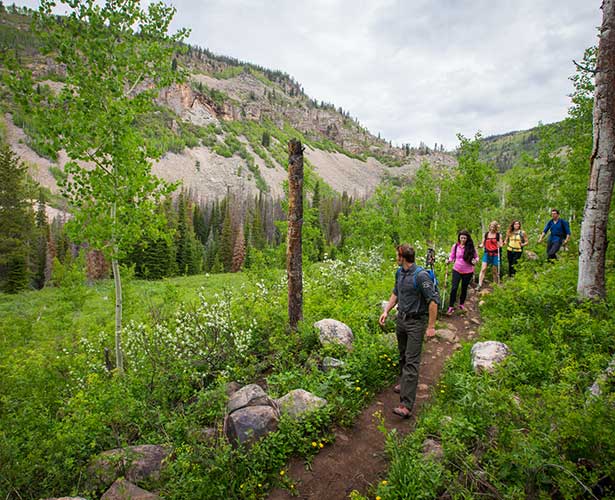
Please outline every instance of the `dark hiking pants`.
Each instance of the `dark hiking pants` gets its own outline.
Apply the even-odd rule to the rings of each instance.
[[[417,389],[423,338],[426,330],[428,317],[425,315],[416,319],[409,317],[404,319],[398,317],[396,331],[399,351],[400,371],[400,403],[411,411],[415,402]]]
[[[522,252],[511,251],[507,251],[508,263],[508,273],[509,277],[515,276],[514,275],[516,271],[514,267],[521,256]]]
[[[473,273],[462,274],[453,269],[452,276],[452,280],[450,296],[450,307],[454,307],[457,295],[457,292],[460,281],[461,283],[461,292],[459,302],[460,304],[464,304],[467,296],[468,287],[473,277]]]
[[[561,246],[562,242],[561,240],[549,240],[548,243],[547,249],[547,253],[548,259],[556,259],[558,255],[556,255],[559,250]]]

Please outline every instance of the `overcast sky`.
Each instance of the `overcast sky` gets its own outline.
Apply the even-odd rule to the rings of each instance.
[[[300,83],[310,97],[332,103],[347,110],[372,132],[398,144],[441,143],[450,149],[457,145],[456,133],[472,136],[479,130],[484,136],[533,127],[539,122],[548,123],[565,118],[570,103],[571,83],[567,78],[574,73],[573,59],[580,60],[586,47],[597,44],[597,28],[601,22],[600,0],[303,0],[176,0],[171,3],[178,9],[173,26],[191,28],[190,42],[218,53],[288,73]],[[22,0],[16,4],[37,7],[38,1]]]

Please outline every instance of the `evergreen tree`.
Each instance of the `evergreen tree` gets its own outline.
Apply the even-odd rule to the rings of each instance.
[[[227,208],[222,227],[219,250],[219,260],[224,272],[230,272],[232,267],[233,251],[234,246],[231,213],[230,208]]]
[[[182,191],[179,196],[177,204],[177,219],[176,248],[177,248],[176,259],[179,275],[187,275],[190,257],[190,247],[188,221],[187,216],[186,197],[184,191]]]
[[[9,293],[15,293],[27,287],[28,283],[28,267],[30,255],[30,242],[34,225],[34,215],[28,200],[27,183],[27,167],[21,162],[6,144],[0,144],[0,288]]]
[[[320,181],[317,181],[314,187],[313,193],[312,204],[312,208],[319,210],[320,208]]]
[[[46,280],[47,256],[47,248],[50,235],[50,231],[46,213],[46,205],[45,196],[42,188],[39,192],[39,197],[37,205],[36,220],[36,229],[35,252],[33,266],[33,283],[36,289],[40,289],[44,287]]]

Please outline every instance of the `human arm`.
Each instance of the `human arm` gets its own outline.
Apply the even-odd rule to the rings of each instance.
[[[563,242],[564,247],[568,242],[570,238],[571,234],[569,223],[567,221],[563,221],[564,223],[564,229],[566,233],[566,236]]]
[[[520,241],[521,247],[523,247],[529,244],[529,242],[528,237],[526,232],[522,231],[521,234],[522,234],[521,243]]]
[[[392,293],[387,304],[385,306],[384,310],[379,319],[379,324],[383,327],[385,323],[388,316],[389,311],[397,304],[397,295],[394,293]]]
[[[545,226],[545,227],[537,242],[540,243],[542,242],[547,233],[551,227],[552,223],[552,220],[550,220]]]
[[[428,309],[428,324],[426,332],[426,337],[433,337],[435,334],[435,325],[437,316],[438,306],[437,302],[432,300],[429,304]]]
[[[457,246],[458,245],[454,244],[451,249],[450,255],[449,258],[448,263],[453,262],[456,260],[456,254]]]

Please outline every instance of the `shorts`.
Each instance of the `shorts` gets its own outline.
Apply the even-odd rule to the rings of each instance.
[[[487,263],[489,265],[499,266],[499,258],[497,254],[495,255],[488,255],[486,251],[483,255],[482,260],[483,263]]]

